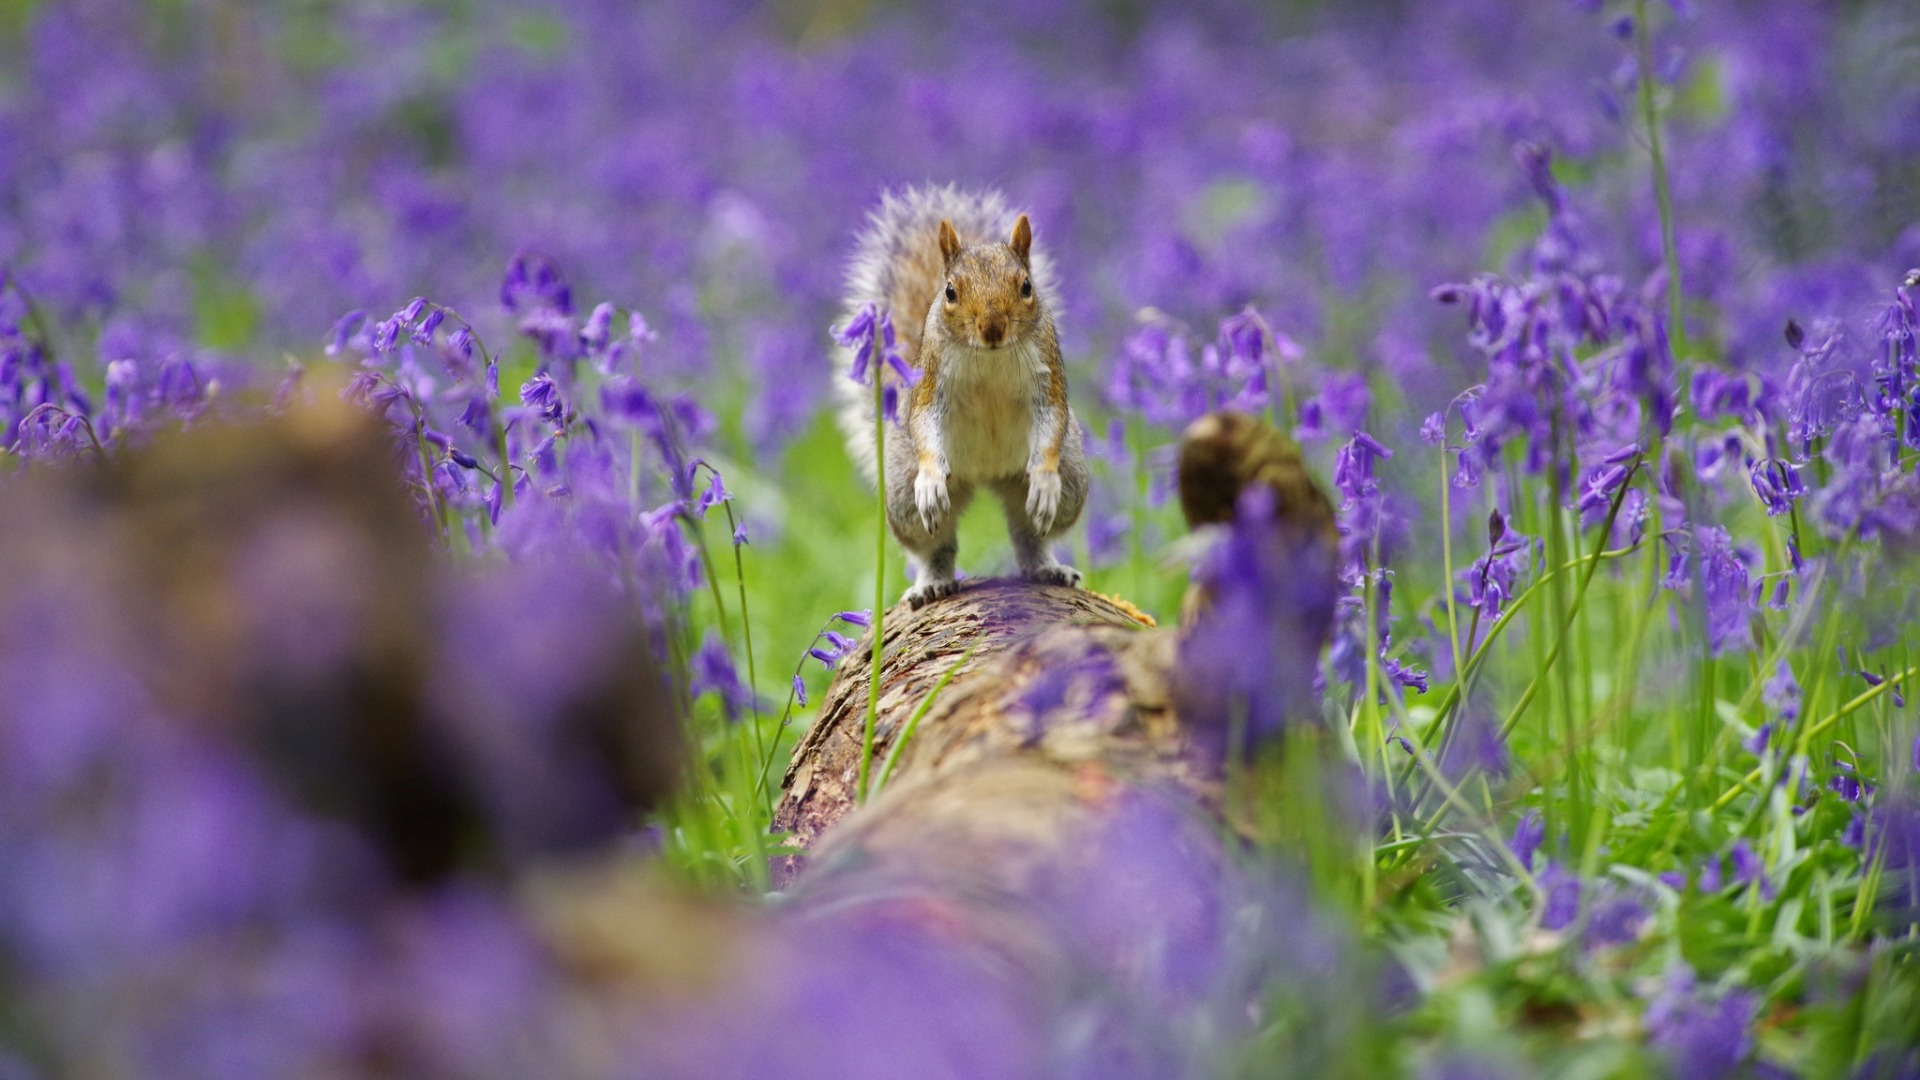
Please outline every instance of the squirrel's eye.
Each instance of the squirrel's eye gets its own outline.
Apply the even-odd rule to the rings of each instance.
[[[951,303],[957,302],[957,294],[953,285],[950,281],[945,288],[945,296],[946,302]]]
[[[1033,290],[1030,278],[1024,278],[1021,284],[1020,293],[1023,298],[1031,298]]]

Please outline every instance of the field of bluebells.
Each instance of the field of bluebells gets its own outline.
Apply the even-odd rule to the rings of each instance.
[[[955,4],[396,0],[0,0],[0,1077],[98,1076],[1920,1077],[1920,572],[1920,10],[1904,0],[1461,0],[1273,3],[984,0]],[[1056,306],[1097,486],[1068,555],[1094,587],[1174,621],[1185,584],[1170,451],[1189,420],[1226,405],[1266,416],[1300,442],[1340,507],[1341,596],[1327,654],[1282,657],[1294,569],[1243,528],[1203,561],[1225,623],[1196,664],[1251,725],[1270,796],[1228,881],[1189,865],[1174,812],[1149,799],[1094,845],[1085,878],[1051,896],[1064,936],[1128,957],[1032,1010],[925,940],[783,930],[767,874],[780,771],[833,667],[871,620],[875,512],[826,414],[841,281],[855,225],[890,184],[995,185],[1028,209],[1063,278]],[[632,887],[652,897],[620,932],[744,955],[747,988],[689,1002],[658,987],[701,965],[654,941],[643,992],[579,959],[551,898]],[[217,460],[219,431],[345,403],[381,418],[390,437],[362,492],[338,492],[261,453]],[[395,801],[318,731],[393,677],[418,726]],[[243,527],[136,508],[105,514],[84,491],[215,491],[248,468],[268,470]],[[1012,565],[997,522],[980,512],[964,525],[962,566],[980,576]],[[190,564],[217,604],[168,594],[153,558]],[[410,510],[396,534],[360,505],[394,482]],[[607,703],[674,724],[608,736]],[[709,903],[752,926],[714,945]],[[959,1042],[922,1030],[937,1015],[965,1017]],[[879,585],[893,597],[908,583],[893,549]]]

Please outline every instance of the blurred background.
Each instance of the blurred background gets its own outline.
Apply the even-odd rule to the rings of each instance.
[[[1917,1075],[1912,931],[1920,810],[1888,798],[1920,765],[1901,687],[1915,594],[1878,559],[1919,535],[1911,294],[1893,291],[1920,261],[1920,6],[1906,0],[1453,0],[1298,3],[566,1],[0,0],[0,1048],[0,1076],[895,1076],[910,1061],[937,1075],[1646,1075]],[[997,187],[1027,211],[1060,270],[1062,338],[1098,481],[1070,554],[1094,585],[1171,617],[1186,577],[1161,551],[1181,530],[1168,500],[1172,440],[1193,416],[1230,401],[1265,412],[1335,481],[1355,571],[1332,661],[1329,714],[1372,775],[1311,853],[1314,897],[1266,878],[1168,932],[1234,964],[1088,984],[1060,1013],[1013,1008],[1007,990],[926,941],[774,933],[742,911],[765,900],[779,769],[875,592],[906,584],[897,552],[866,566],[874,516],[824,408],[852,234],[886,187],[927,182]],[[1386,749],[1440,731],[1460,658],[1455,601],[1493,623],[1544,588],[1473,686],[1477,743],[1440,764],[1476,804],[1442,835],[1401,835]],[[1180,830],[1146,811],[1110,841],[1146,886],[1113,902],[1111,938],[1159,943],[1165,898],[1201,896]],[[1610,566],[1580,620],[1580,673],[1544,685],[1569,601],[1547,571],[1589,541],[1642,557]],[[1035,1054],[963,1060],[906,1021],[950,1011]],[[975,513],[961,543],[966,569],[1005,569],[1004,529]],[[1558,372],[1503,386],[1521,336],[1552,335]],[[1518,434],[1562,390],[1588,427]],[[683,1002],[745,971],[747,995]],[[1826,742],[1768,743],[1819,718]]]
[[[996,185],[1029,209],[1063,266],[1068,347],[1089,393],[1143,307],[1198,326],[1248,304],[1334,367],[1394,371],[1419,416],[1453,393],[1451,373],[1423,361],[1455,349],[1426,290],[1513,262],[1545,213],[1511,154],[1522,140],[1547,148],[1572,183],[1590,254],[1636,284],[1659,262],[1658,225],[1636,115],[1632,40],[1613,31],[1634,6],[1597,3],[1011,3],[391,3],[6,0],[0,18],[0,259],[45,309],[76,358],[138,359],[185,349],[278,361],[315,352],[341,314],[428,296],[498,328],[496,285],[505,262],[522,250],[549,256],[580,295],[638,307],[661,336],[649,366],[745,408],[719,409],[733,453],[775,453],[810,424],[827,372],[821,360],[853,228],[884,186],[927,181]],[[1911,4],[1760,2],[1651,5],[1662,26],[1652,58],[1670,95],[1668,148],[1686,289],[1702,326],[1739,363],[1766,355],[1787,316],[1850,312],[1920,257],[1912,210],[1920,187],[1920,91],[1911,75],[1920,45]]]

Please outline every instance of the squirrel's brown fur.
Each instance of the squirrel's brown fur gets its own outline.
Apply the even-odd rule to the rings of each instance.
[[[919,374],[900,421],[886,430],[886,497],[889,525],[915,562],[917,581],[906,597],[915,607],[954,591],[955,521],[978,485],[991,488],[1003,501],[1020,573],[1032,580],[1077,585],[1079,573],[1055,561],[1047,544],[1076,522],[1086,496],[1087,474],[1078,423],[1068,405],[1064,369],[1048,300],[1053,288],[1026,214],[1011,215],[998,195],[932,187],[886,196],[861,239],[850,281],[849,310],[871,303],[892,309],[903,357]],[[842,413],[852,453],[863,465],[872,460],[871,404],[852,403]]]

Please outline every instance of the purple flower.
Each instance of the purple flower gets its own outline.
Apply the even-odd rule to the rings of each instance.
[[[1788,662],[1782,659],[1771,677],[1763,685],[1762,701],[1774,713],[1778,722],[1784,725],[1791,725],[1800,715],[1801,689]]]
[[[1510,847],[1518,862],[1524,867],[1531,869],[1534,854],[1538,849],[1545,837],[1545,827],[1543,818],[1538,810],[1529,810],[1516,823]]]
[[[1578,917],[1582,893],[1582,883],[1578,875],[1568,870],[1557,861],[1549,861],[1546,868],[1538,877],[1538,882],[1545,895],[1545,902],[1541,914],[1541,928],[1549,930],[1560,930],[1570,925]]]
[[[1753,1052],[1752,1025],[1758,1014],[1759,999],[1749,992],[1733,991],[1711,998],[1696,988],[1692,970],[1682,963],[1670,970],[1662,988],[1649,1005],[1645,1019],[1649,1043],[1666,1057],[1676,1076],[1692,1080],[1721,1080],[1732,1077]]]
[[[1295,439],[1306,442],[1347,434],[1357,434],[1371,404],[1371,392],[1364,378],[1354,374],[1334,373],[1325,376],[1321,391],[1301,404],[1301,422],[1294,430]],[[1392,456],[1389,452],[1380,456]]]
[[[1708,421],[1729,417],[1744,419],[1757,414],[1760,400],[1756,393],[1756,376],[1743,372],[1730,373],[1707,364],[1696,365],[1690,384],[1689,393],[1696,412],[1701,420]]]
[[[1721,858],[1715,854],[1703,860],[1696,876],[1696,884],[1702,893],[1714,893],[1719,891],[1724,884]]]
[[[328,356],[335,356],[346,350],[365,325],[368,317],[364,310],[355,310],[340,318],[336,323],[330,335],[325,351]]]
[[[696,696],[708,692],[718,693],[728,721],[738,720],[742,710],[752,704],[752,691],[741,682],[725,643],[712,631],[691,659],[691,692]]]
[[[573,311],[571,289],[556,265],[545,256],[535,253],[520,253],[511,261],[500,286],[499,297],[501,305],[510,312],[523,315],[542,310],[569,316]]]
[[[1861,825],[1862,867],[1880,859],[1882,875],[1878,902],[1892,919],[1908,923],[1920,914],[1920,805],[1909,790],[1877,797],[1867,813],[1857,820]]]
[[[1509,529],[1503,516],[1494,510],[1489,519],[1489,550],[1472,564],[1457,573],[1457,577],[1465,586],[1464,592],[1456,590],[1457,597],[1478,611],[1483,622],[1499,617],[1516,594],[1519,579],[1532,565],[1534,546],[1529,539]]]
[[[1718,526],[1696,526],[1692,533],[1694,551],[1683,557],[1677,548],[1667,578],[1669,582],[1684,582],[1687,562],[1697,560],[1700,565],[1709,640],[1713,653],[1718,655],[1730,648],[1743,648],[1749,643],[1750,594],[1748,565],[1751,555],[1743,550],[1736,550],[1726,529]]]
[[[1392,451],[1368,434],[1355,430],[1351,439],[1335,453],[1334,484],[1344,497],[1339,509],[1342,560],[1349,576],[1369,562],[1369,552],[1379,535],[1385,516],[1385,500],[1374,472],[1374,462],[1392,457]]]
[[[1766,872],[1764,862],[1745,839],[1735,841],[1729,853],[1734,871],[1733,879],[1736,884],[1744,884],[1756,887],[1765,899],[1771,899],[1775,891],[1774,886]]]
[[[428,345],[432,344],[436,332],[444,321],[446,314],[443,309],[435,307],[414,327],[411,337],[415,344]]]
[[[1595,904],[1587,924],[1582,942],[1583,950],[1625,944],[1635,940],[1651,914],[1644,900],[1630,892],[1616,892]]]
[[[1364,432],[1355,431],[1350,441],[1336,453],[1334,479],[1335,486],[1350,499],[1363,499],[1378,489],[1373,467],[1374,461],[1392,458],[1392,451]]]
[[[595,306],[580,330],[581,341],[590,351],[599,352],[606,348],[610,339],[611,323],[614,312],[614,305],[609,302],[603,302]]]
[[[1391,657],[1382,655],[1381,660],[1383,672],[1392,684],[1403,689],[1412,689],[1423,694],[1430,688],[1427,673],[1423,670],[1409,666]],[[1382,647],[1383,651],[1390,645],[1390,641],[1383,641]]]
[[[826,623],[816,634],[814,641],[807,654],[829,669],[835,667],[843,657],[857,645],[855,641],[831,629],[832,623],[838,621],[854,626],[869,627],[871,622],[869,614],[863,611],[842,611],[829,618]],[[824,640],[824,647],[818,644]]]
[[[1807,493],[1797,469],[1782,460],[1768,458],[1755,463],[1750,471],[1750,480],[1755,493],[1761,500],[1769,517],[1788,513],[1795,501]]]
[[[882,413],[890,421],[897,421],[900,390],[917,384],[920,372],[908,366],[898,351],[894,329],[889,311],[865,304],[844,327],[831,330],[834,340],[855,353],[847,374],[856,384],[870,385],[869,368],[873,368],[871,377],[882,380]],[[891,369],[891,379],[885,374]]]
[[[709,466],[710,482],[700,495],[695,506],[695,513],[702,518],[712,508],[732,499],[732,495],[726,490],[720,473]],[[695,465],[704,465],[704,462],[696,460]]]
[[[1614,492],[1618,490],[1629,474],[1627,466],[1617,465],[1604,465],[1591,470],[1582,485],[1574,506],[1583,516],[1583,523],[1596,523],[1602,519],[1611,505]]]
[[[520,397],[523,404],[537,411],[542,418],[551,423],[561,423],[565,417],[566,407],[558,386],[549,374],[541,372],[534,375],[521,389]]]
[[[1830,777],[1829,788],[1837,794],[1842,801],[1850,803],[1859,803],[1869,789],[1865,789],[1857,773],[1847,763],[1841,763],[1836,772]]]
[[[1147,313],[1137,330],[1126,339],[1112,368],[1105,397],[1118,410],[1140,413],[1150,423],[1177,431],[1207,411],[1226,407],[1257,413],[1268,406],[1270,395],[1267,340],[1273,340],[1281,360],[1299,360],[1300,350],[1290,338],[1272,331],[1256,310],[1249,308],[1220,322],[1217,338],[1194,353],[1186,327],[1158,312]],[[1363,392],[1365,385],[1349,378]]]
[[[1182,719],[1216,749],[1223,749],[1237,713],[1249,741],[1278,735],[1287,722],[1311,716],[1316,663],[1333,621],[1336,594],[1331,556],[1322,537],[1297,530],[1275,512],[1271,490],[1256,486],[1243,494],[1234,523],[1204,557],[1194,576],[1211,601],[1181,641],[1176,695]]]

